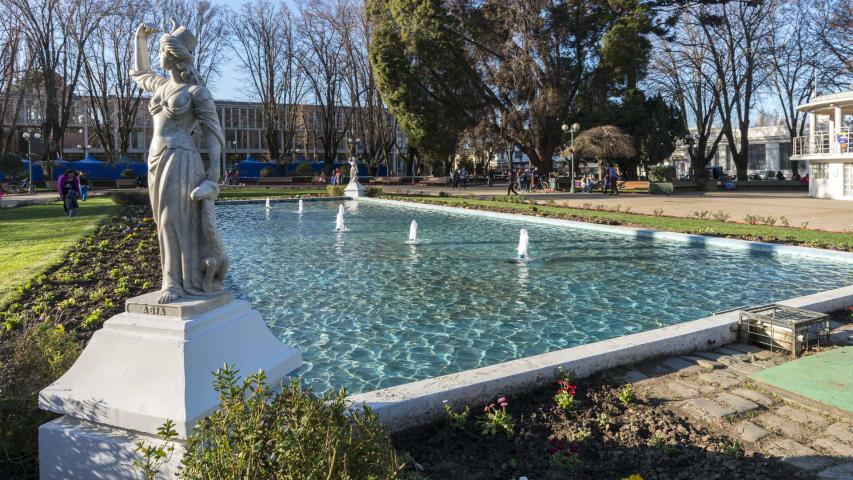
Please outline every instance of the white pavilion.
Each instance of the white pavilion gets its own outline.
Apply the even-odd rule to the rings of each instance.
[[[849,118],[853,113],[853,90],[839,93],[813,97],[808,102],[797,107],[798,111],[808,114],[808,135],[795,138],[791,160],[807,161],[809,165],[809,196],[819,198],[853,200],[853,150],[850,145],[851,124],[845,124],[845,117]],[[828,116],[828,129],[818,130],[819,116]]]

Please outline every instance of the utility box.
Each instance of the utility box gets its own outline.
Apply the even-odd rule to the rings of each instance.
[[[814,346],[829,345],[830,322],[828,314],[775,304],[747,308],[741,311],[739,321],[739,334],[741,342],[755,344],[769,349],[773,351],[783,351],[793,356],[799,356],[805,351]]]

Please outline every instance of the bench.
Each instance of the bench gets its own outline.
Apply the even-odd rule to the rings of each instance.
[[[446,185],[450,184],[450,177],[444,176],[440,177],[423,177],[419,183],[427,185]]]
[[[375,177],[373,180],[374,183],[381,184],[398,184],[402,183],[403,179],[402,177]]]
[[[648,191],[649,187],[649,181],[619,181],[617,184],[619,190],[639,190]]]
[[[276,185],[293,184],[293,177],[274,177],[260,177],[257,184],[262,185],[266,184],[269,185]]]
[[[120,189],[123,188],[136,188],[137,184],[135,179],[120,179],[116,180],[116,188]]]

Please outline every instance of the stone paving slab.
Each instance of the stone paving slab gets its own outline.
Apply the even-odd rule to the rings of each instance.
[[[842,422],[838,422],[831,425],[825,429],[825,433],[829,434],[838,439],[849,444],[853,445],[853,426],[847,424]]]
[[[850,446],[835,439],[827,437],[823,437],[812,442],[812,445],[833,455],[844,457],[850,460],[853,460],[853,447]]]
[[[814,429],[820,429],[829,425],[830,421],[826,418],[818,414],[801,409],[793,407],[789,405],[784,405],[776,410],[777,414],[788,418],[797,422],[808,426]]]
[[[833,463],[831,459],[821,455],[816,451],[800,443],[790,439],[782,438],[775,439],[768,445],[768,449],[771,454],[782,458],[782,460],[804,470],[813,471],[824,469]]]
[[[769,431],[749,421],[744,421],[736,426],[736,432],[740,435],[741,439],[747,442],[754,443],[771,434]]]
[[[674,395],[674,397],[669,397],[667,398],[679,399],[677,400],[697,397],[700,394],[699,390],[690,385],[684,383],[676,380],[669,382],[666,386],[667,391],[664,395]]]
[[[694,356],[703,358],[711,361],[723,363],[718,359],[729,356],[726,354],[721,352],[715,351],[699,351],[692,354]]]
[[[718,418],[722,418],[735,413],[735,411],[732,407],[720,405],[710,400],[700,397],[685,401],[685,406],[690,409]]]
[[[668,357],[661,362],[662,365],[672,371],[681,371],[691,369],[694,371],[696,370],[696,366],[692,363],[678,357]]]
[[[755,354],[759,352],[764,352],[765,350],[757,346],[748,344],[736,343],[726,344],[726,348],[732,349],[745,354]]]
[[[719,404],[726,404],[734,409],[736,413],[741,414],[755,409],[759,407],[759,405],[744,398],[727,392],[720,392],[715,399]]]
[[[756,364],[743,362],[736,362],[729,365],[728,364],[728,368],[737,372],[743,375],[749,375],[755,372],[759,371],[763,369],[762,367]]]
[[[723,353],[740,361],[749,361],[749,355],[739,351],[725,347],[721,347],[716,350],[716,352]]]
[[[647,380],[649,377],[641,372],[636,370],[632,370],[624,374],[623,378],[626,383],[636,383],[642,381]]]
[[[711,383],[726,388],[734,387],[739,384],[741,380],[730,374],[723,371],[715,371],[713,372],[700,375],[699,379],[707,383]]]
[[[830,467],[822,471],[818,474],[818,478],[826,480],[848,480],[853,479],[853,463],[847,463]]]
[[[756,417],[754,420],[764,427],[772,431],[781,433],[787,436],[798,438],[804,436],[805,430],[797,423],[769,412],[765,412]]]
[[[724,367],[723,365],[717,362],[696,356],[684,356],[680,357],[706,370],[720,369]]]
[[[754,390],[743,388],[745,389],[736,389],[731,391],[731,393],[739,396],[761,405],[765,407],[770,407],[773,403],[772,398]]]

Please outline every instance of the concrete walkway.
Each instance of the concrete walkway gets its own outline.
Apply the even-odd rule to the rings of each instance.
[[[622,210],[629,206],[632,213],[654,214],[655,210],[662,210],[665,216],[690,217],[696,212],[726,212],[729,216],[729,221],[743,222],[747,215],[777,218],[777,225],[782,225],[781,218],[785,217],[791,226],[796,227],[839,232],[853,232],[853,201],[816,199],[808,197],[805,192],[688,192],[670,196],[642,194],[603,195],[599,193],[581,193],[571,194],[564,192],[523,194],[527,197],[539,201],[554,201],[558,204],[580,208],[585,204],[612,209],[620,204]],[[485,187],[477,186],[462,190],[454,190],[449,187],[416,186],[383,186],[386,192],[437,194],[441,191],[454,195],[506,195],[506,186]]]
[[[704,425],[720,433],[740,439],[744,449],[778,457],[801,469],[814,473],[821,479],[840,480],[853,478],[853,417],[812,404],[807,405],[794,395],[789,396],[749,378],[752,373],[788,361],[789,357],[750,345],[731,344],[714,350],[642,363],[623,373],[622,380],[632,382],[635,389],[652,402],[661,402],[690,421]],[[833,337],[839,344],[853,344],[852,324],[837,327]]]

